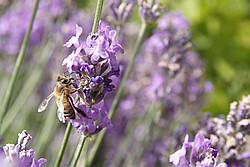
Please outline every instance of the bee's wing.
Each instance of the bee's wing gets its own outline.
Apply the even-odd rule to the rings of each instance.
[[[47,107],[50,101],[54,95],[54,93],[52,93],[47,97],[45,98],[39,106],[38,108],[38,112],[40,112],[44,111]]]
[[[58,119],[62,122],[64,123],[65,121],[64,115],[62,111],[62,109],[61,111],[58,107],[57,113]]]
[[[57,114],[58,118],[61,122],[65,122],[64,112],[63,101],[63,95],[65,94],[61,93],[63,94],[59,97],[61,98],[58,98],[56,102],[58,107]]]

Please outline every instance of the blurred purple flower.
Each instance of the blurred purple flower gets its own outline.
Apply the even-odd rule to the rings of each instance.
[[[174,154],[170,155],[170,157],[169,161],[173,163],[175,166],[180,167],[186,167],[190,166],[205,167],[223,166],[227,167],[227,165],[225,163],[219,164],[216,163],[216,159],[218,155],[218,151],[212,148],[211,147],[211,140],[206,139],[204,136],[198,133],[199,134],[196,134],[194,142],[188,142],[188,135],[186,135],[185,140],[181,149],[175,152]],[[190,160],[187,160],[186,158],[187,148],[191,148],[192,150]]]
[[[221,155],[221,159],[231,166],[247,166],[250,162],[249,157],[250,159],[250,150],[246,147],[248,143],[247,140],[247,136],[249,136],[249,132],[250,124],[249,120],[250,116],[250,95],[246,96],[243,96],[241,101],[239,103],[235,102],[231,103],[230,107],[230,111],[227,117],[223,116],[212,118],[206,115],[204,119],[199,122],[200,126],[198,132],[213,140],[212,141],[212,145],[217,147]]]
[[[27,30],[31,16],[31,12],[34,6],[35,2],[32,0],[22,0],[12,4],[9,9],[0,17],[0,36],[1,34],[0,43],[0,52],[2,52],[11,55],[15,55],[18,53],[25,34]],[[35,47],[41,44],[44,38],[44,34],[47,28],[52,26],[53,20],[57,18],[62,13],[63,5],[62,0],[50,0],[49,2],[45,1],[41,1],[33,26],[31,33],[29,42],[28,53],[30,53],[33,49]],[[17,27],[19,28],[12,28]]]
[[[27,150],[27,146],[26,146],[28,143],[32,138],[27,132],[26,130],[23,130],[22,133],[18,134],[18,142],[16,145],[12,144],[8,144],[5,146],[3,148],[5,154],[5,158],[3,162],[2,160],[0,163],[0,165],[7,166],[26,167],[39,167],[48,160],[42,158],[37,161],[35,160],[34,155],[35,157],[35,152],[33,149]]]
[[[112,20],[116,25],[120,26],[124,25],[127,21],[127,20],[131,18],[132,14],[133,11],[136,4],[136,1],[134,0],[127,0],[126,2],[119,0],[111,0],[107,3],[107,7],[109,14],[110,20]]]
[[[189,29],[189,23],[188,21],[181,13],[177,12],[172,12],[174,13],[169,13],[165,15],[164,16],[160,21],[159,19],[158,28],[162,31],[169,29],[180,30],[184,31]]]
[[[200,114],[200,110],[204,103],[206,96],[211,85],[205,88],[204,71],[204,63],[196,52],[192,51],[193,44],[189,42],[191,34],[188,27],[187,21],[183,16],[173,17],[166,17],[172,13],[167,13],[163,18],[159,20],[159,23],[170,22],[170,19],[180,19],[175,26],[157,27],[151,37],[145,41],[138,56],[135,61],[135,66],[134,70],[126,84],[126,88],[124,91],[124,95],[117,112],[116,120],[112,121],[114,125],[114,131],[111,135],[112,141],[116,143],[122,142],[123,138],[126,138],[126,125],[136,120],[140,120],[144,116],[148,114],[151,106],[160,106],[156,109],[152,109],[155,113],[155,117],[153,122],[150,126],[150,136],[146,139],[135,139],[130,144],[128,148],[132,148],[125,153],[123,160],[126,161],[128,156],[136,156],[135,159],[149,156],[153,161],[148,163],[148,159],[144,158],[136,165],[143,166],[168,166],[170,165],[166,157],[175,149],[181,145],[180,140],[183,136],[183,131],[178,135],[174,135],[174,130],[170,127],[180,127],[185,126],[185,129],[193,129],[193,124],[190,124],[190,120],[197,118]],[[136,144],[144,146],[143,153],[138,154],[137,150],[133,148]],[[183,155],[181,163],[184,167],[187,163]],[[144,122],[137,126],[145,128]],[[122,123],[123,127],[115,128]],[[184,149],[177,153],[185,153]],[[110,152],[112,152],[117,153],[115,149]],[[182,28],[177,28],[180,24]],[[107,157],[108,160],[113,159]],[[121,161],[120,166],[124,162]],[[134,132],[140,136],[137,132],[141,131]],[[143,131],[142,133],[147,133]]]
[[[155,2],[150,0],[138,0],[139,8],[139,14],[143,21],[147,23],[154,23],[161,15],[165,10],[167,8],[162,8],[159,1]],[[151,4],[152,3],[154,4]]]

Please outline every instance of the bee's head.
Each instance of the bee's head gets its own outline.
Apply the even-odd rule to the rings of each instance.
[[[73,78],[72,78],[65,76],[58,76],[57,81],[58,82],[60,82],[62,84],[67,84],[67,85],[71,84],[71,81],[75,79]]]

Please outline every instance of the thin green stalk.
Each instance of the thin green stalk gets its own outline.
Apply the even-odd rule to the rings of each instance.
[[[97,32],[98,28],[101,15],[102,11],[103,4],[104,0],[98,0],[97,7],[96,9],[94,21],[92,30],[92,34],[95,34]]]
[[[42,52],[41,59],[33,70],[26,82],[26,83],[19,94],[14,102],[9,108],[8,113],[7,112],[1,126],[1,134],[3,134],[9,130],[9,128],[13,122],[13,121],[17,116],[22,108],[27,102],[27,101],[31,95],[36,89],[43,73],[44,66],[46,65],[50,57],[49,55],[51,55],[51,44],[49,41],[46,46],[44,48]]]
[[[88,153],[90,145],[90,140],[87,140],[85,144],[84,143],[84,148],[83,152],[84,160],[83,166],[86,166],[88,163]]]
[[[116,36],[117,40],[119,40],[119,38],[121,30],[121,25],[118,25],[116,28],[117,33]]]
[[[143,40],[146,32],[147,27],[146,23],[143,22],[143,23],[140,30],[139,35],[136,42],[134,52],[133,50],[133,55],[130,61],[129,62],[128,66],[123,77],[117,93],[115,97],[114,101],[111,108],[109,112],[109,117],[111,120],[119,104],[124,88],[126,83],[133,68],[135,59],[138,53]]]
[[[71,131],[72,126],[70,122],[68,122],[67,127],[63,141],[61,148],[59,153],[55,164],[54,167],[59,167],[64,153],[68,139]]]
[[[70,167],[75,167],[79,158],[83,147],[87,137],[86,137],[83,135],[82,134],[79,140],[78,145],[75,151],[75,153],[71,162]]]
[[[121,83],[117,92],[111,108],[109,112],[109,117],[111,120],[118,106],[124,89],[126,82],[128,79],[133,67],[136,56],[137,55],[143,40],[147,29],[147,26],[145,22],[143,22],[143,23],[140,30],[135,46],[132,57],[129,63],[125,73],[122,79]],[[103,130],[98,136],[96,140],[94,147],[93,145],[93,150],[90,155],[89,157],[88,166],[92,166],[91,165],[96,155],[102,141],[105,134]]]
[[[30,21],[29,26],[24,38],[20,51],[17,58],[14,70],[10,79],[9,85],[7,89],[4,101],[3,101],[0,113],[0,122],[1,124],[2,120],[6,113],[10,102],[11,96],[13,92],[14,86],[19,72],[22,62],[29,40],[32,28],[37,11],[39,3],[39,0],[36,0],[36,2],[33,11],[32,16]]]

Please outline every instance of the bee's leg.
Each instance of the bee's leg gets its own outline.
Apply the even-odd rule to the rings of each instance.
[[[68,97],[74,109],[80,114],[84,117],[87,118],[92,119],[88,117],[85,112],[78,108],[74,106],[72,98],[69,96]]]
[[[71,89],[72,90],[71,93],[72,94],[81,89],[83,88],[81,87],[77,87],[79,88]]]
[[[71,82],[66,85],[69,86],[73,84],[72,82]]]
[[[74,106],[75,110],[84,117],[90,119],[92,119],[88,117],[85,112],[78,108]]]
[[[72,94],[79,90],[80,89],[72,89],[71,94]]]

